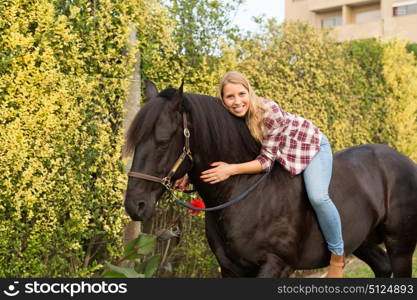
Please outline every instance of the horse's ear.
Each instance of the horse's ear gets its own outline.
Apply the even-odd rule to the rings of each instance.
[[[183,94],[184,81],[183,79],[180,87],[176,92],[173,98],[174,108],[176,110],[181,111],[183,110],[183,106],[185,99],[184,101]]]
[[[181,96],[182,98],[183,92],[184,82],[184,78],[181,83],[180,88],[179,87],[177,94],[178,92]]]
[[[146,96],[148,101],[149,100],[157,96],[158,95],[158,91],[157,88],[153,82],[147,79],[145,79],[145,90]]]

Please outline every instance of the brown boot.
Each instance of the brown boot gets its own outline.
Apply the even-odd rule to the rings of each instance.
[[[343,269],[345,264],[344,261],[344,255],[338,255],[331,253],[330,265],[326,278],[343,278]]]

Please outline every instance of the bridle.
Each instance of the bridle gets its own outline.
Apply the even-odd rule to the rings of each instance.
[[[131,177],[143,179],[150,181],[156,182],[161,184],[165,187],[172,192],[173,188],[171,182],[172,178],[182,163],[185,161],[186,157],[188,157],[192,163],[193,159],[191,154],[190,145],[190,132],[188,128],[186,112],[183,112],[183,129],[184,127],[183,133],[185,137],[185,145],[183,148],[183,152],[177,160],[174,165],[169,172],[168,175],[162,178],[150,175],[143,173],[130,171],[127,176]]]
[[[183,133],[185,137],[185,145],[182,153],[173,166],[169,172],[168,175],[162,178],[150,175],[143,173],[130,171],[128,174],[129,177],[137,178],[155,182],[162,184],[171,194],[175,199],[177,203],[190,209],[198,211],[212,211],[219,210],[232,205],[236,203],[244,198],[251,192],[252,192],[257,185],[266,178],[269,173],[266,173],[262,176],[244,192],[234,199],[220,205],[214,207],[204,208],[198,208],[191,205],[180,200],[175,196],[174,192],[174,188],[172,187],[171,180],[174,175],[180,166],[185,160],[187,156],[193,163],[190,147],[190,132],[187,125],[187,117],[185,112],[183,112]]]

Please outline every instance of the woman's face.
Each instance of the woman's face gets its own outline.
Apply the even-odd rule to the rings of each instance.
[[[225,105],[229,112],[238,117],[244,117],[249,109],[249,103],[250,99],[248,90],[241,84],[227,83],[223,88],[223,101]]]

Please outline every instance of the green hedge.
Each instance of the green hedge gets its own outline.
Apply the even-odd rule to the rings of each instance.
[[[162,6],[159,13],[154,11],[159,2],[138,0],[120,1],[71,1],[21,0],[23,1],[1,1],[0,37],[0,182],[0,277],[91,276],[101,267],[104,260],[110,260],[120,254],[122,231],[127,220],[123,205],[123,198],[126,181],[124,163],[121,158],[121,149],[124,142],[122,129],[123,105],[132,72],[135,52],[147,45],[151,38],[154,45],[160,44],[163,39],[160,34],[146,35],[144,26],[154,26],[156,32],[160,26],[159,18],[166,13]],[[133,48],[128,48],[129,25],[133,22],[138,26],[138,43]]]

